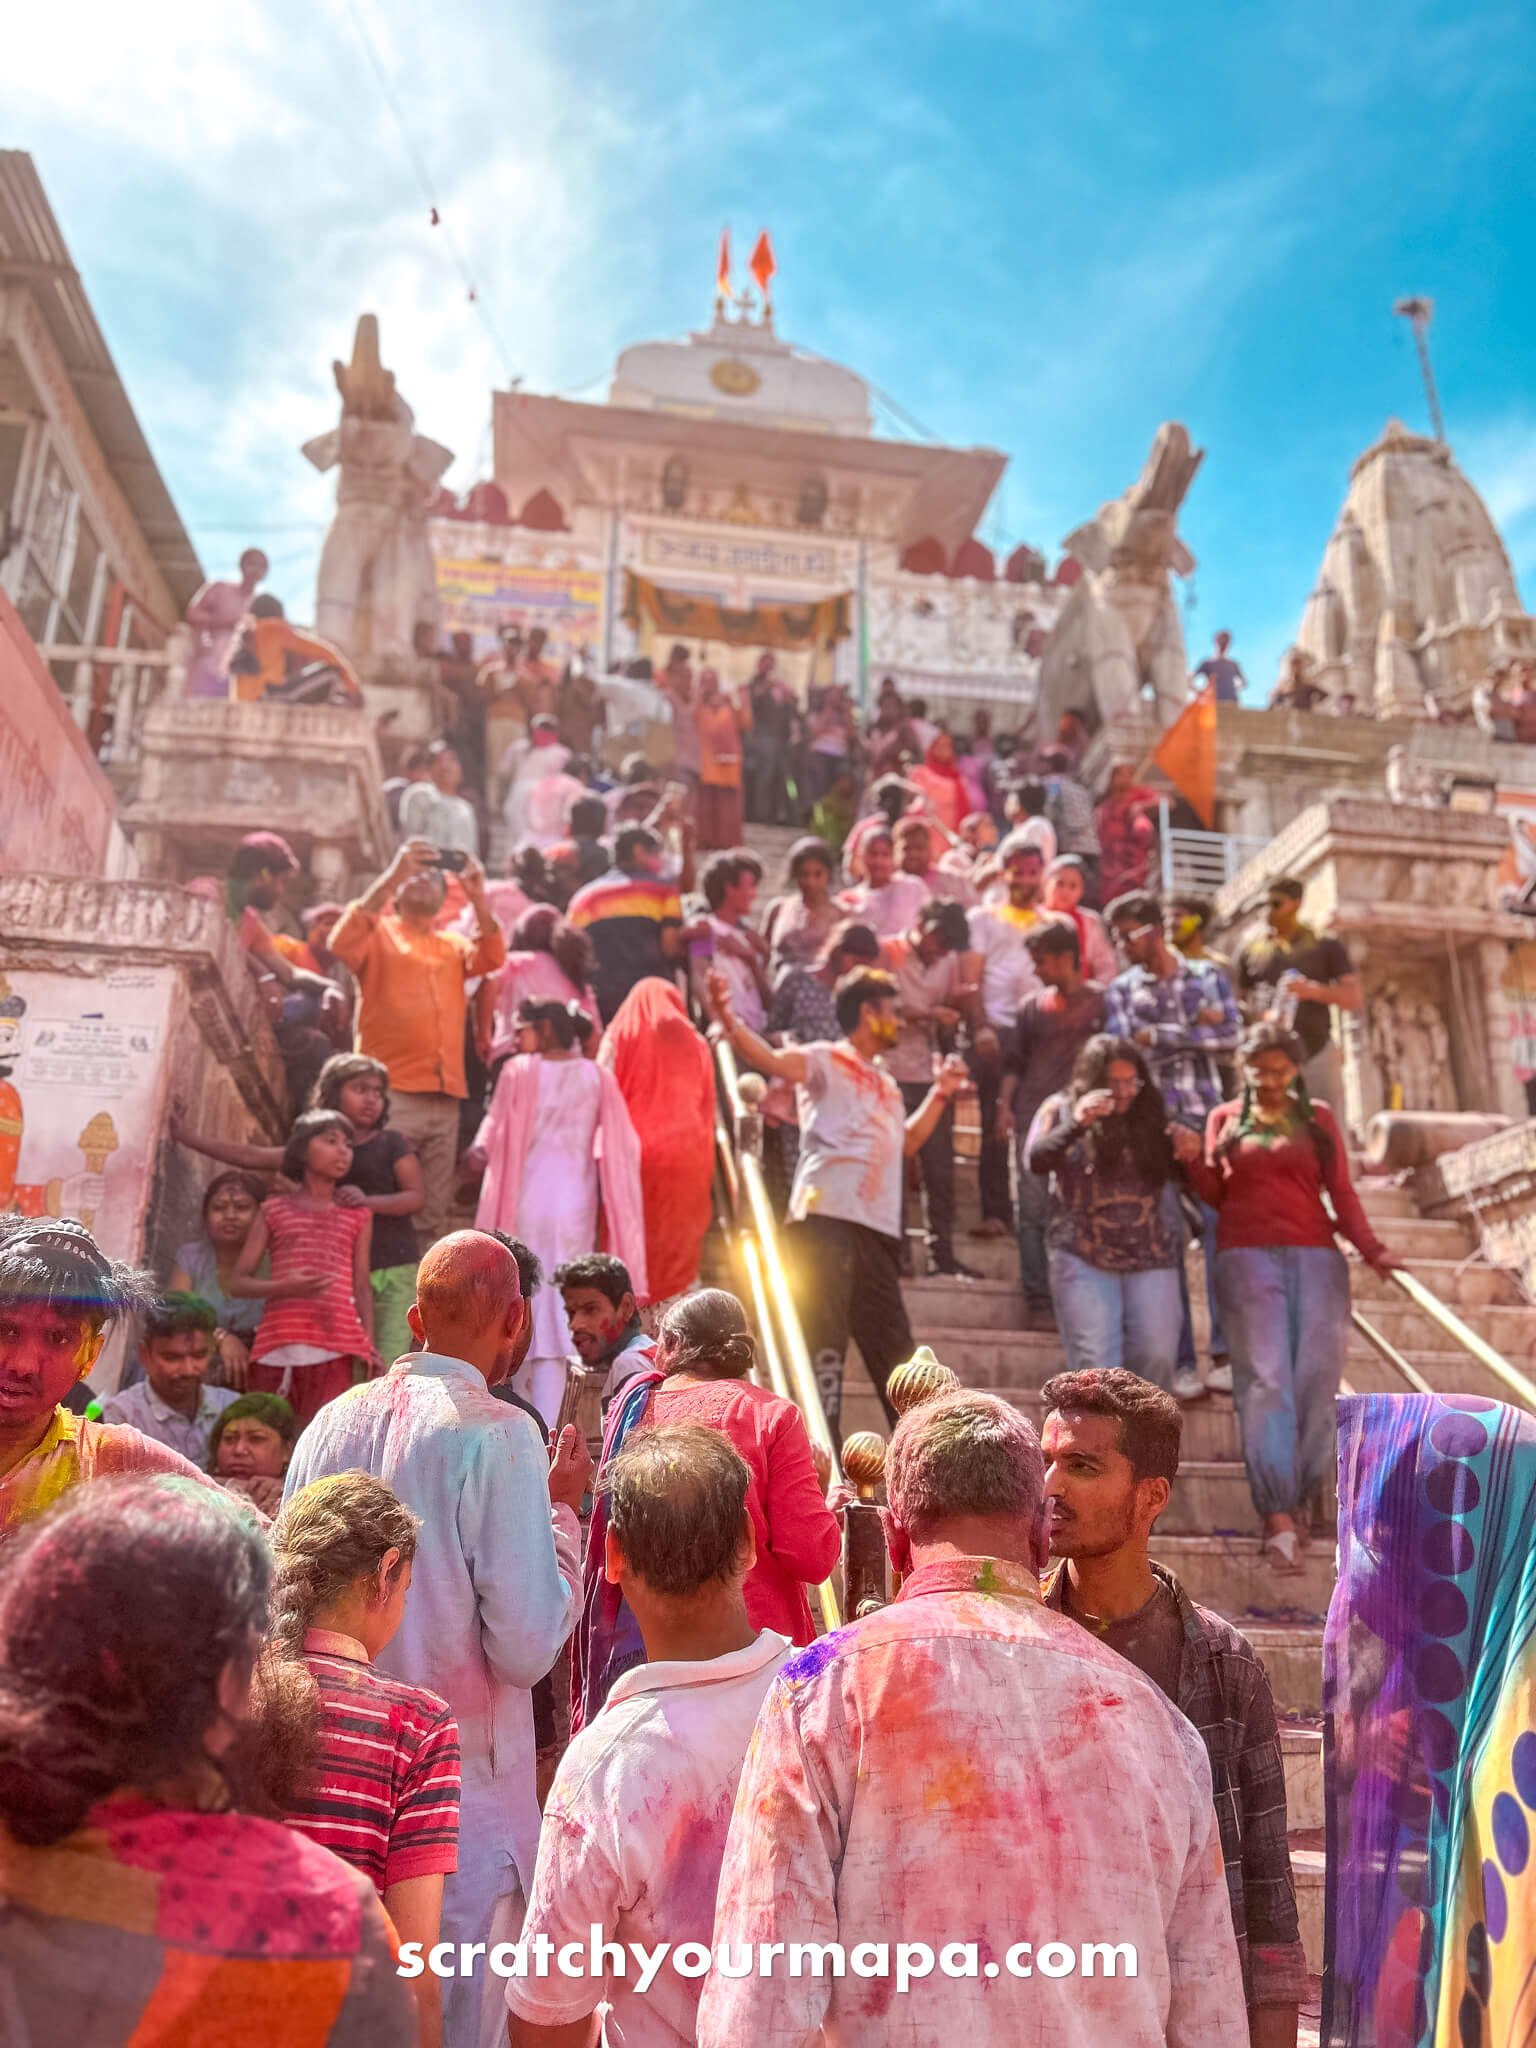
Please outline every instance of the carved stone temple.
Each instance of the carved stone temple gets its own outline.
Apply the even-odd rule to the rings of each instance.
[[[1361,707],[1385,716],[1413,715],[1431,694],[1441,706],[1461,707],[1495,662],[1511,654],[1536,652],[1536,621],[1524,610],[1506,549],[1485,504],[1444,443],[1414,434],[1392,419],[1379,440],[1353,464],[1347,495],[1298,630],[1296,644],[1308,659],[1312,678],[1333,697],[1352,692]]]

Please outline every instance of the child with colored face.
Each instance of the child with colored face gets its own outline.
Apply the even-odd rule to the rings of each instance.
[[[170,1471],[196,1478],[196,1469],[182,1457],[130,1427],[88,1420],[63,1406],[65,1399],[97,1362],[111,1324],[137,1307],[147,1289],[139,1276],[107,1259],[83,1226],[68,1219],[0,1218],[0,1534],[47,1507],[76,1483],[111,1473]]]

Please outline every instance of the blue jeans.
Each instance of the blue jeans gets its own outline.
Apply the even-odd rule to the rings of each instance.
[[[1220,1310],[1215,1280],[1216,1242],[1218,1211],[1196,1198],[1201,1218],[1200,1238],[1205,1276],[1209,1317],[1209,1354],[1213,1359],[1228,1355],[1229,1345]],[[1198,1370],[1186,1260],[1181,1251],[1179,1274],[1182,1317],[1177,1362],[1180,1370]],[[1180,1240],[1185,1249],[1192,1234],[1185,1220],[1186,1206],[1178,1203]],[[1170,1183],[1170,1198],[1177,1200]]]
[[[1024,1161],[1022,1144],[1018,1151],[1016,1218],[1022,1292],[1030,1308],[1044,1308],[1050,1304],[1051,1294],[1045,1234],[1049,1213],[1049,1176],[1034,1174]]]
[[[1165,1268],[1125,1273],[1103,1270],[1053,1246],[1048,1253],[1052,1300],[1069,1370],[1125,1368],[1170,1391],[1177,1349],[1179,1295],[1176,1269]]]
[[[1350,1339],[1349,1273],[1343,1255],[1331,1247],[1232,1248],[1216,1254],[1216,1280],[1231,1346],[1234,1391],[1250,1488],[1258,1514],[1298,1514],[1327,1487],[1336,1455],[1336,1398]]]

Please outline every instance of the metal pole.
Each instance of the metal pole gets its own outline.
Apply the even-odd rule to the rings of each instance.
[[[1446,435],[1427,343],[1427,333],[1433,314],[1433,301],[1423,297],[1408,297],[1395,302],[1394,313],[1408,320],[1412,328],[1436,441],[1445,444]]]

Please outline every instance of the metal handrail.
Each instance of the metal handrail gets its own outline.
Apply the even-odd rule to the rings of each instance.
[[[1439,1330],[1472,1356],[1501,1383],[1517,1402],[1530,1412],[1536,1412],[1536,1384],[1500,1354],[1408,1270],[1394,1267],[1387,1276]]]
[[[837,1444],[826,1418],[815,1374],[783,1265],[776,1223],[758,1159],[735,1143],[743,1111],[737,1066],[730,1047],[722,1041],[715,1047],[718,1077],[728,1116],[716,1121],[716,1144],[726,1198],[772,1390],[798,1405],[811,1439],[828,1457],[833,1482],[843,1480]],[[841,1609],[835,1585],[827,1579],[816,1590],[827,1629],[841,1627]]]
[[[1403,1354],[1356,1309],[1351,1308],[1351,1320],[1354,1326],[1379,1354],[1401,1374],[1415,1393],[1430,1394],[1434,1391]]]

